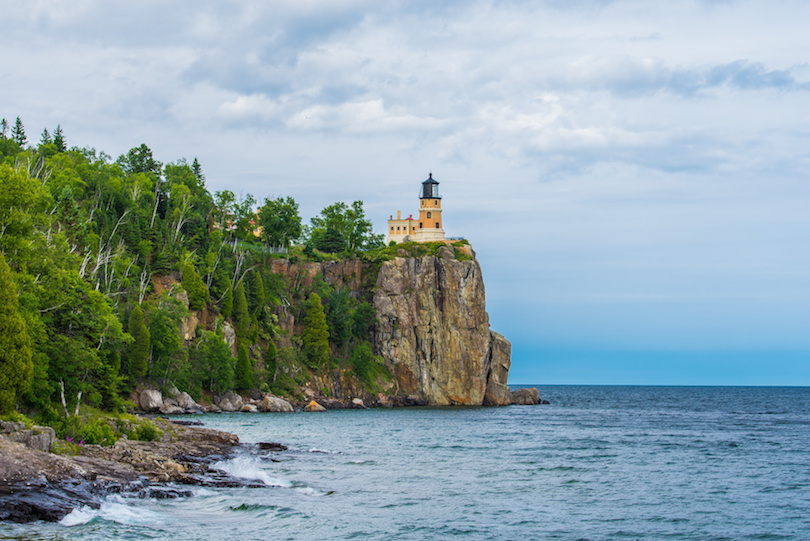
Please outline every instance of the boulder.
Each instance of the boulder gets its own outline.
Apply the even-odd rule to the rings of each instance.
[[[352,406],[357,409],[367,409],[362,399],[358,398],[353,398],[351,401]]]
[[[225,394],[221,396],[218,402],[219,407],[224,411],[240,411],[244,403],[242,397],[232,391],[228,390]]]
[[[159,390],[147,389],[140,393],[138,401],[141,409],[146,412],[154,412],[159,410],[163,404],[163,399]]]
[[[294,412],[292,405],[287,401],[271,395],[265,395],[258,407],[259,410],[263,412]]]
[[[233,412],[237,411],[234,405],[226,398],[222,398],[218,403],[219,409],[223,412]]]
[[[186,413],[184,409],[176,405],[165,404],[159,408],[160,413],[166,415],[177,415]]]
[[[30,449],[46,452],[50,452],[52,446],[55,440],[55,433],[52,427],[33,426],[31,429],[26,429],[24,423],[20,422],[6,422],[0,421],[0,433],[11,441],[23,444]]]
[[[326,408],[325,408],[318,403],[316,401],[312,400],[304,407],[304,411],[309,412],[322,412],[327,411]]]
[[[536,388],[530,388],[528,389],[524,388],[522,389],[518,389],[512,392],[512,403],[520,405],[535,405],[540,403],[539,393]]]
[[[192,397],[186,392],[179,392],[175,394],[174,399],[177,405],[185,410],[190,411],[197,411],[203,409],[200,405],[194,401]]]
[[[251,404],[244,404],[240,409],[241,412],[252,413],[256,413],[259,411],[257,407],[255,405]]]

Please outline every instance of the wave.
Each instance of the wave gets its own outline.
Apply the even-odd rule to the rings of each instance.
[[[126,525],[146,525],[153,524],[158,521],[159,515],[151,511],[129,505],[119,496],[111,496],[101,504],[100,509],[94,509],[88,506],[74,509],[59,522],[62,526],[70,527],[87,524],[98,519]]]
[[[212,465],[215,468],[223,471],[234,477],[259,481],[270,487],[292,488],[293,484],[289,481],[273,477],[266,472],[263,468],[263,463],[258,459],[254,457],[245,455],[216,463]]]

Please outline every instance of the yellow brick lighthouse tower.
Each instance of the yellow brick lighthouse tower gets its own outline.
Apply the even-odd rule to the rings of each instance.
[[[415,235],[415,242],[427,242],[445,240],[445,232],[443,228],[442,221],[441,196],[439,195],[438,182],[434,180],[430,172],[429,178],[422,183],[422,188],[420,198],[420,210],[419,225]]]

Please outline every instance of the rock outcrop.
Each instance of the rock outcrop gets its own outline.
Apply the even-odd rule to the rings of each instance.
[[[258,410],[262,412],[293,412],[294,410],[291,404],[285,400],[271,395],[265,395],[258,406]]]
[[[146,412],[158,412],[163,405],[163,398],[160,391],[151,389],[142,390],[139,396],[139,405],[142,410]]]
[[[375,339],[375,352],[381,355],[393,375],[400,394],[420,399],[431,405],[501,405],[508,404],[506,383],[511,345],[500,335],[490,331],[488,315],[485,306],[485,292],[480,266],[475,259],[459,261],[451,257],[452,251],[448,248],[442,248],[439,256],[404,258],[399,257],[383,263],[377,278],[374,304],[379,321]]]

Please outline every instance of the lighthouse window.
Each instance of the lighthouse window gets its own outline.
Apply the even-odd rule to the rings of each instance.
[[[440,223],[438,222],[437,221],[435,225],[437,229],[440,228]]]
[[[420,221],[419,227],[422,228],[423,227],[423,223],[421,222]]]
[[[431,212],[428,212],[427,214],[427,218],[431,218]]]
[[[434,206],[438,206],[438,200],[435,200],[434,202]],[[437,195],[438,197],[438,194]]]

